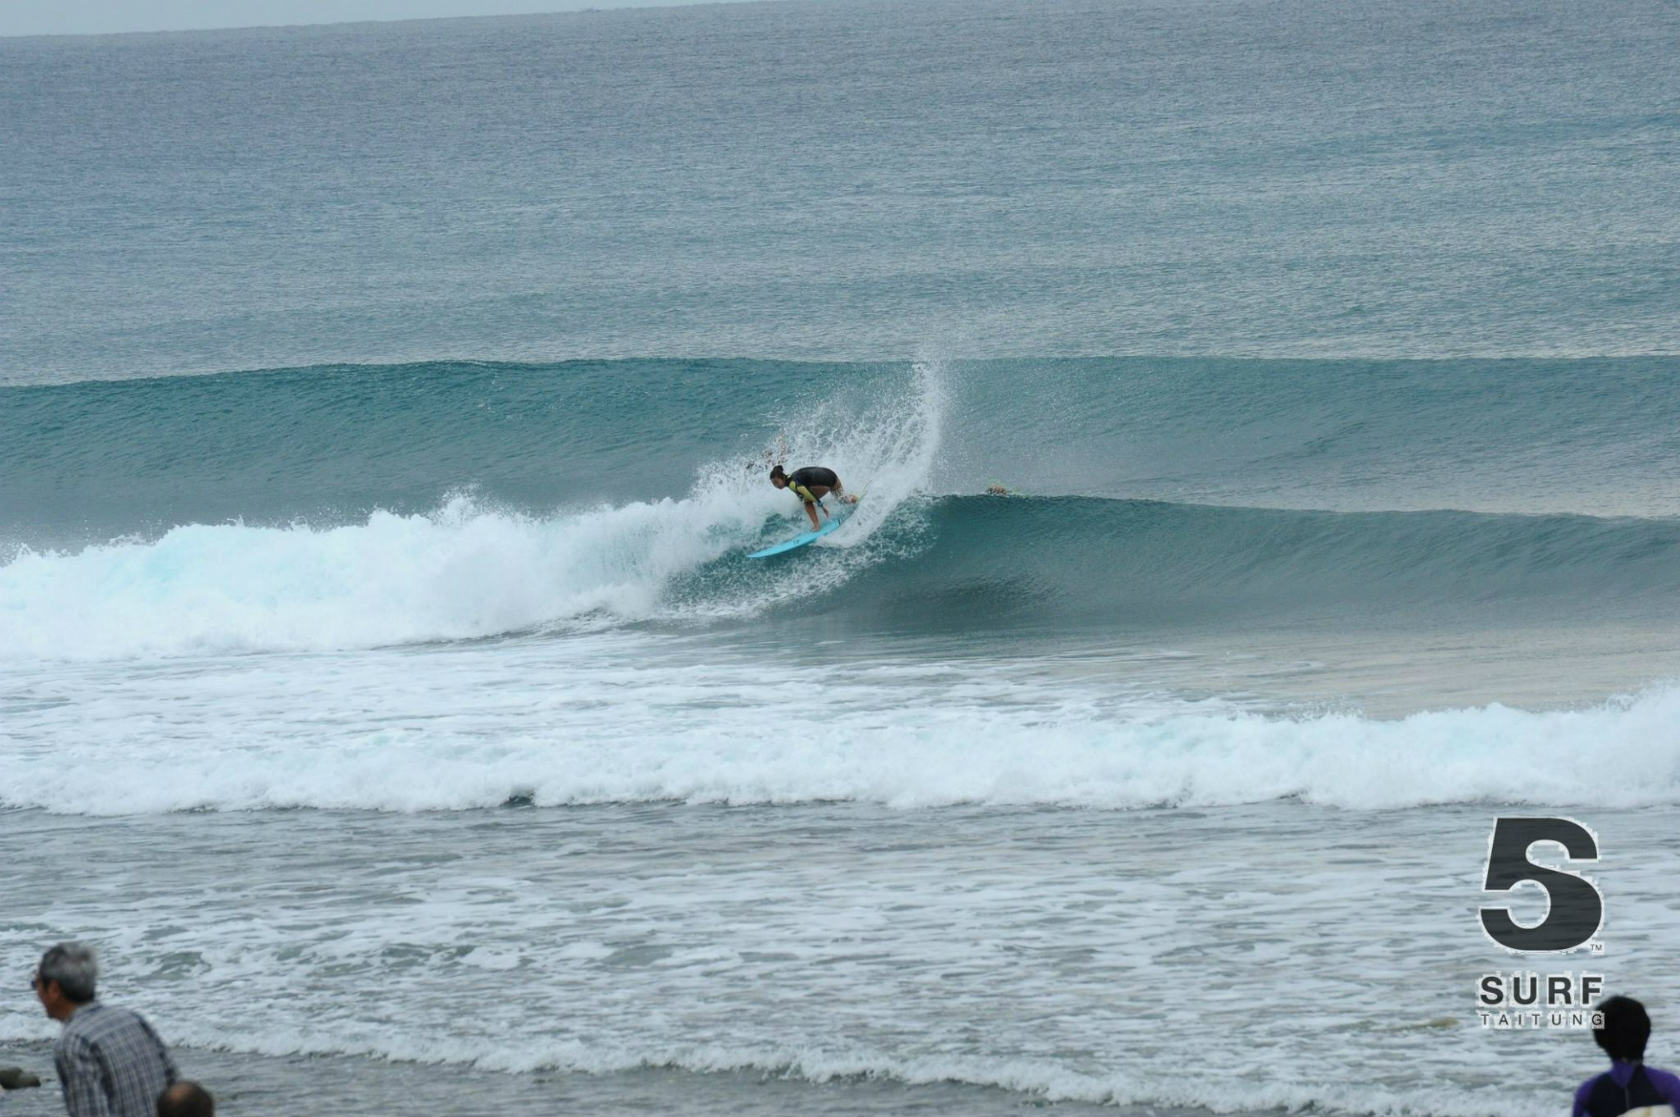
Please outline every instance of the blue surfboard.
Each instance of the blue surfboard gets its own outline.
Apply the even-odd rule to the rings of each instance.
[[[746,557],[753,558],[767,558],[801,548],[830,533],[840,526],[840,519],[829,519],[817,530],[809,531],[795,537],[751,553]]]

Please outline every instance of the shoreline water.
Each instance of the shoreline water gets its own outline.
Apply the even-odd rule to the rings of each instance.
[[[858,1111],[1258,1112],[1309,1105],[1345,1113],[1534,1111],[1597,1064],[1584,1032],[1498,1033],[1477,1025],[1476,977],[1512,964],[1474,929],[1493,803],[1364,812],[1280,802],[1241,807],[1123,811],[969,806],[913,810],[848,803],[744,807],[656,804],[403,814],[319,811],[196,813],[106,819],[0,812],[0,847],[29,852],[2,964],[23,971],[34,942],[99,931],[111,966],[106,997],[142,1010],[219,1094],[251,1073],[262,1081],[236,1111],[254,1112],[325,1073],[347,1076],[334,1090],[349,1112],[422,1111],[435,1095],[448,1112],[474,1112],[473,1089],[510,1113],[695,1109],[717,1112]],[[1679,979],[1665,863],[1638,855],[1672,841],[1676,807],[1571,811],[1598,832],[1616,882],[1597,959],[1608,990],[1645,991],[1656,1014]],[[0,1032],[11,1046],[50,1039],[51,1025],[22,1005],[0,1006]],[[1529,1085],[1471,1085],[1491,1058]],[[379,1052],[384,1058],[299,1055],[335,1050]],[[1361,1085],[1324,1067],[1361,1066]],[[1515,915],[1531,920],[1538,905],[1519,895]]]
[[[852,1114],[973,1114],[983,1117],[1041,1113],[1053,1117],[1211,1117],[1211,1109],[1116,1105],[1073,1100],[1051,1100],[1038,1095],[959,1082],[914,1084],[866,1075],[841,1076],[818,1082],[779,1072],[700,1072],[656,1067],[609,1075],[556,1072],[507,1073],[446,1064],[428,1064],[342,1056],[275,1056],[177,1047],[173,1050],[184,1076],[211,1085],[220,1113],[239,1114],[333,1113],[353,1117],[378,1117],[391,1114],[526,1117],[557,1113],[620,1115],[671,1113],[771,1117],[791,1113],[836,1117]],[[0,1044],[0,1063],[24,1065],[42,1076],[43,1087],[0,1096],[0,1113],[10,1117],[63,1117],[49,1044]]]

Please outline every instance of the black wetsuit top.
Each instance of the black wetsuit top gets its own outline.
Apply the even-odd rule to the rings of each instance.
[[[788,478],[790,486],[797,485],[807,487],[820,486],[832,489],[840,487],[840,481],[834,471],[825,467],[803,467],[793,472]]]

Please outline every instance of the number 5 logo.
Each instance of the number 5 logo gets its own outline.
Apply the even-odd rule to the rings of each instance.
[[[1598,849],[1595,834],[1571,819],[1547,817],[1497,817],[1489,845],[1485,890],[1507,892],[1525,881],[1537,882],[1546,893],[1550,904],[1544,920],[1531,928],[1517,924],[1505,907],[1481,907],[1480,918],[1483,929],[1495,943],[1515,952],[1567,952],[1587,943],[1601,928],[1603,913],[1602,897],[1593,883],[1576,873],[1537,865],[1528,859],[1529,847],[1543,840],[1560,844],[1572,861],[1598,861]]]

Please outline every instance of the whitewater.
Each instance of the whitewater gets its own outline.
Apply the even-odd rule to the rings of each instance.
[[[63,889],[90,833],[131,888],[75,884],[71,902],[203,1075],[246,1086],[261,1108],[334,1059],[345,1104],[459,1104],[455,1081],[503,1109],[614,1108],[642,1095],[729,1113],[798,1107],[1113,1110],[1251,1111],[1309,1103],[1352,1112],[1487,1112],[1513,1095],[1473,1084],[1505,1039],[1465,1019],[1486,943],[1440,914],[1474,899],[1485,831],[1495,813],[1566,811],[1592,818],[1610,849],[1660,841],[1680,801],[1680,693],[1673,626],[1680,520],[1566,500],[1529,511],[1591,428],[1668,389],[1652,362],[1618,367],[1565,426],[1526,425],[1487,466],[1478,509],[1289,507],[1253,462],[1226,475],[1242,504],[1188,500],[1206,455],[1152,459],[1148,475],[1089,474],[1060,494],[961,492],[979,439],[1001,463],[1046,435],[1020,414],[1003,436],[986,404],[1021,378],[1017,364],[926,360],[855,367],[796,419],[761,411],[722,435],[729,453],[694,457],[585,414],[559,436],[525,418],[586,369],[514,366],[259,372],[105,388],[9,389],[12,554],[0,571],[1,754],[10,858],[26,891]],[[1329,447],[1297,413],[1269,420],[1293,437],[1261,440],[1316,492],[1399,454],[1435,416],[1375,410],[1356,376],[1306,368],[1343,388],[1314,408],[1357,416],[1362,437]],[[1116,461],[1139,431],[1181,448],[1205,419],[1155,399],[1154,381],[1211,370],[1146,361],[1126,366],[1139,398],[1081,426],[1041,398],[1067,452]],[[806,553],[769,564],[743,556],[797,526],[798,508],[764,481],[765,456],[831,462],[865,498],[848,525]],[[632,416],[692,366],[613,364],[587,396],[596,411]],[[1622,917],[1610,974],[1670,974],[1671,934]],[[1618,490],[1662,500],[1662,427],[1629,428]],[[278,407],[335,418],[286,472],[262,438]],[[1277,1044],[1379,1069],[1376,1086],[1295,1073],[1251,1053]],[[469,436],[542,466],[543,487],[476,468],[459,446]],[[1157,1066],[1188,1046],[1249,1069],[1194,1088]],[[1480,369],[1488,409],[1512,411],[1498,375],[1571,380],[1581,365]],[[284,477],[361,456],[380,461],[324,495]],[[193,997],[199,979],[266,1006],[255,1028]],[[21,1059],[45,1049],[43,1021],[12,1007],[0,1033]],[[170,522],[243,477],[246,516]],[[395,1013],[371,1018],[336,1002],[340,982],[378,982]],[[1389,364],[1424,397],[1465,381],[1464,368]],[[443,401],[381,426],[382,399],[418,382]],[[134,491],[73,523],[53,490]],[[249,425],[222,445],[130,427],[153,418],[180,428]],[[461,1014],[457,1000],[479,982],[505,981],[501,1014]],[[577,1015],[588,1019],[510,1043],[517,1018]],[[1619,898],[1664,896],[1661,874],[1634,866]],[[512,418],[469,435],[457,419],[477,399]],[[1531,1104],[1565,1085],[1539,1046]],[[1257,368],[1218,366],[1240,412]],[[1113,362],[1063,365],[1069,398]],[[1014,471],[1045,486],[1060,467],[1026,455]],[[1278,1011],[1313,1022],[1302,1037],[1276,1038]],[[183,901],[204,911],[190,929],[170,922]],[[650,469],[674,490],[645,494]]]
[[[107,998],[143,1010],[226,1112],[635,1113],[1508,1114],[1555,1111],[1600,1060],[1585,1030],[1484,1028],[1475,990],[1490,971],[1592,971],[1652,1010],[1652,1064],[1673,1065],[1680,971],[1669,853],[1680,817],[1680,358],[1674,9],[1655,4],[1130,3],[838,0],[164,35],[0,39],[0,866],[0,970],[21,980],[51,942],[82,937],[101,949]],[[1558,815],[1594,831],[1605,919],[1592,947],[1565,956],[1512,956],[1481,932],[1479,905],[1542,919],[1541,889],[1483,892],[1495,818]],[[766,477],[771,463],[830,466],[862,500],[843,528],[795,555],[746,559],[805,521]],[[55,1025],[22,995],[0,999],[0,1061],[50,1075]],[[0,1114],[58,1113],[52,1084],[0,1099]]]

